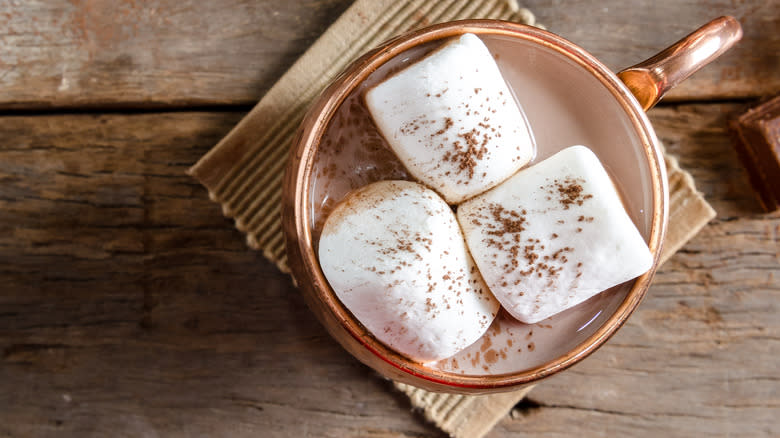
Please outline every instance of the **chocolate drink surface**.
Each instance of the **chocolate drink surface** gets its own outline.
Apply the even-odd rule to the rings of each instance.
[[[639,147],[627,116],[599,81],[577,70],[581,68],[556,53],[523,41],[500,36],[480,36],[492,53],[510,89],[525,111],[534,134],[537,148],[531,165],[573,144],[585,144],[591,147],[608,170],[623,196],[628,214],[645,238],[649,233],[651,218],[641,207],[651,191],[640,183],[648,178],[634,178],[650,171],[640,166]],[[439,46],[441,42],[414,48],[397,57],[377,70],[344,101],[326,130],[319,147],[312,177],[311,209],[313,221],[313,241],[317,243],[323,221],[334,206],[350,191],[374,181],[390,179],[412,179],[409,173],[390,150],[369,116],[363,102],[365,90]],[[511,372],[540,365],[581,342],[596,330],[620,303],[630,287],[630,282],[614,288],[560,314],[534,324],[521,324],[502,314],[484,337],[459,355],[428,365],[446,371],[475,375]]]

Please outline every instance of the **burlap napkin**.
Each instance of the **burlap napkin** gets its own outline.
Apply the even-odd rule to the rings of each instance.
[[[280,219],[281,183],[290,143],[307,107],[329,82],[355,58],[393,36],[415,28],[439,22],[470,18],[488,18],[510,20],[535,26],[534,15],[511,0],[357,0],[313,45],[268,92],[249,114],[215,147],[188,171],[207,188],[211,199],[221,204],[225,215],[235,219],[236,227],[247,235],[247,241],[251,248],[260,250],[284,272],[288,272]],[[408,395],[413,406],[423,411],[426,418],[454,437],[482,437],[525,396],[530,389],[487,396],[468,396],[433,393],[402,384],[396,384],[396,388]],[[673,158],[667,157],[671,199],[670,224],[661,260],[666,260],[714,216],[714,211],[696,191],[690,175],[680,169]]]

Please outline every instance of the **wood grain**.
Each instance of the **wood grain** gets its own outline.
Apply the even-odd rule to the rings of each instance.
[[[73,436],[306,436],[363,436],[378,426],[378,435],[420,435],[433,429],[412,419],[402,398],[393,394],[390,385],[344,353],[316,322],[289,281],[258,253],[247,249],[242,236],[207,197],[205,190],[183,172],[239,120],[239,113],[168,113],[144,115],[3,117],[0,121],[0,137],[6,139],[0,153],[0,291],[0,436],[44,436],[55,433]]]
[[[408,400],[342,350],[314,320],[290,281],[257,253],[246,249],[243,237],[185,171],[241,119],[242,112],[209,112],[216,107],[253,104],[349,4],[351,0],[254,1],[136,0],[11,0],[0,3],[0,205],[0,437],[81,436],[226,436],[422,437],[443,435],[410,411]],[[718,218],[662,267],[644,303],[609,344],[575,367],[540,386],[488,436],[649,436],[774,436],[780,428],[780,325],[778,303],[780,284],[780,214],[762,214],[725,132],[726,120],[744,108],[741,103],[667,104],[676,101],[742,100],[780,92],[780,5],[775,1],[708,0],[660,1],[639,8],[634,2],[547,1],[521,0],[549,29],[585,47],[615,71],[646,58],[717,15],[731,14],[742,22],[746,36],[736,48],[677,88],[650,116],[668,150],[676,155],[718,212]],[[100,109],[165,108],[175,112],[99,115]],[[47,110],[40,115],[13,115],[16,110]]]
[[[78,0],[26,1],[14,0],[0,3],[0,109],[169,107],[254,104],[305,49],[349,6],[351,0],[303,0],[291,3],[265,0],[233,0],[218,2],[190,0]],[[706,4],[698,0],[653,2],[653,7],[638,7],[632,2],[600,2],[597,6],[586,0],[559,2],[521,0],[549,29],[585,47],[615,71],[645,59],[716,16],[727,14],[736,16],[745,28],[745,38],[736,48],[673,91],[668,100],[694,99],[701,100],[759,96],[780,92],[780,32],[780,7],[775,0],[740,1],[708,0]]]
[[[391,386],[346,354],[314,320],[290,281],[257,253],[246,249],[243,238],[185,171],[241,118],[241,113],[175,112],[146,114],[18,116],[0,118],[0,312],[0,436],[255,436],[402,437],[442,435],[416,415],[410,415],[408,401],[391,391]],[[663,142],[676,154],[719,213],[718,218],[661,269],[643,305],[606,346],[579,365],[537,387],[528,401],[488,436],[570,436],[573,429],[583,436],[730,436],[769,436],[777,431],[776,413],[780,405],[780,323],[778,319],[780,215],[762,215],[725,133],[726,119],[743,107],[739,104],[660,106],[649,113]]]
[[[718,16],[732,15],[743,25],[744,37],[734,48],[678,86],[667,95],[664,101],[707,100],[771,95],[780,92],[780,78],[776,73],[780,68],[780,34],[776,31],[780,26],[780,4],[774,0],[709,0],[657,1],[645,4],[631,1],[612,1],[595,4],[586,0],[570,2],[548,2],[540,1],[521,1],[536,14],[538,21],[546,23],[551,30],[578,44],[595,55],[611,69],[618,71],[653,55],[691,32],[697,27]],[[599,23],[594,26],[586,23]]]
[[[291,2],[240,0],[213,1],[183,0],[83,0],[23,1],[15,0],[0,2],[0,85],[4,90],[0,103],[0,108],[103,107],[131,107],[241,104],[254,103],[294,61],[350,4],[350,0],[306,0]]]

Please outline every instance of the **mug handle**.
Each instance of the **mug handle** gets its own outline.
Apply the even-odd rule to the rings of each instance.
[[[645,111],[653,107],[663,96],[668,91],[733,46],[742,36],[742,29],[739,23],[733,16],[722,16],[711,21],[656,55],[640,63],[621,71],[617,75],[635,96]]]

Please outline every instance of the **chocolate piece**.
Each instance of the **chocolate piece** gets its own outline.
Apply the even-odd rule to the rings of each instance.
[[[780,96],[776,96],[743,114],[731,122],[730,126],[735,139],[736,147],[739,156],[748,172],[751,184],[756,192],[763,207],[770,212],[777,210],[780,206]]]

